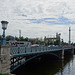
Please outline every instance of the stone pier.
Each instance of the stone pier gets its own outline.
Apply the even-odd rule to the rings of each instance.
[[[74,47],[72,47],[72,53],[74,56]]]
[[[10,46],[6,45],[0,45],[0,73],[5,74],[10,73],[10,62],[11,64],[10,59]]]
[[[61,59],[64,59],[64,47],[62,47]]]

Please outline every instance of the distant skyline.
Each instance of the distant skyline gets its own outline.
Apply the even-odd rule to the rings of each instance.
[[[64,41],[68,42],[69,40],[69,27],[71,27],[71,42],[75,42],[75,1],[73,0],[0,0],[0,21],[4,20],[9,22],[6,32],[6,35],[10,35],[19,37],[19,30],[21,30],[21,36],[32,38],[41,37],[43,38],[44,36],[51,37],[55,37],[57,32],[60,33],[61,33],[61,40],[63,37]],[[1,26],[0,24],[0,35],[2,35],[2,31]]]

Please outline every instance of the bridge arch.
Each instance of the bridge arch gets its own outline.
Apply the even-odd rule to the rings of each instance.
[[[31,57],[27,59],[22,63],[16,66],[16,68],[15,66],[13,70],[11,70],[11,72],[15,71],[15,70],[24,64],[30,61],[31,60],[41,56],[47,55],[51,55],[57,58],[57,59],[61,59],[60,58],[57,54],[53,53],[39,53],[41,54],[36,54]]]

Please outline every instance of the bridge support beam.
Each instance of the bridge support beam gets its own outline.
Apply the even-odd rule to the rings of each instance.
[[[61,59],[64,59],[64,47],[62,47],[61,55]]]
[[[74,47],[72,47],[72,53],[74,56]]]
[[[5,74],[10,73],[10,46],[6,45],[0,45],[0,73]]]

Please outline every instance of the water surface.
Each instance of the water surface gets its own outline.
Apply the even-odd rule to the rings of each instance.
[[[64,58],[66,59],[62,60],[54,59],[50,59],[49,57],[49,60],[47,56],[47,60],[45,57],[44,60],[38,58],[25,64],[14,72],[16,75],[75,75],[75,55],[71,56],[71,55]]]

